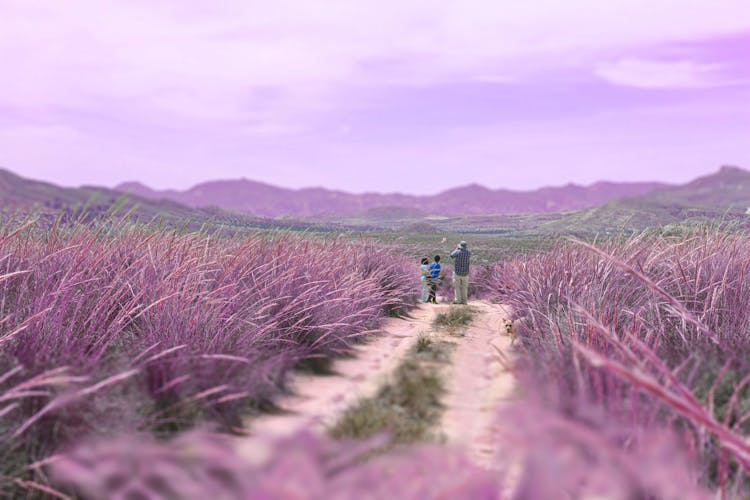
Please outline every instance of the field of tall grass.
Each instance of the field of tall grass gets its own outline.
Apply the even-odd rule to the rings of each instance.
[[[0,478],[0,494],[57,495],[73,491],[84,497],[162,498],[243,497],[347,498],[357,496],[399,498],[470,497],[496,499],[512,483],[515,499],[600,497],[615,498],[748,498],[750,489],[750,287],[750,237],[729,232],[705,231],[678,237],[652,235],[595,243],[565,241],[550,250],[474,270],[477,294],[511,306],[518,326],[516,373],[524,399],[497,416],[513,432],[515,447],[496,460],[520,473],[513,479],[479,470],[453,449],[422,447],[363,461],[384,437],[364,442],[336,442],[303,434],[242,452],[220,436],[182,432],[207,422],[224,431],[240,431],[243,415],[271,406],[288,373],[305,360],[334,358],[377,327],[383,316],[403,314],[416,302],[418,276],[413,259],[394,254],[391,248],[359,241],[321,240],[284,234],[229,239],[128,227],[115,230],[78,225],[37,232],[33,227],[4,228],[0,234]]]
[[[548,461],[551,452],[575,441],[579,460],[567,460],[565,477],[587,476],[589,484],[603,481],[609,473],[623,481],[610,480],[610,494],[631,498],[702,498],[706,490],[718,491],[722,498],[749,498],[750,446],[747,440],[750,424],[750,237],[707,230],[678,238],[646,236],[595,244],[572,241],[560,244],[553,250],[526,259],[500,263],[483,276],[483,290],[494,293],[494,298],[512,306],[519,325],[520,364],[517,368],[529,405],[536,405],[536,426],[546,418],[560,432],[553,436],[543,430],[534,447],[547,447]],[[569,486],[572,491],[585,490],[584,482]],[[559,476],[557,485],[571,483]],[[596,478],[597,470],[605,476]]]
[[[0,232],[0,497],[43,492],[48,483],[41,468],[29,466],[66,446],[88,438],[138,432],[166,436],[207,422],[228,432],[240,431],[244,415],[272,406],[274,397],[284,390],[285,376],[302,362],[339,356],[378,327],[384,317],[403,314],[416,303],[418,278],[411,262],[384,246],[362,241],[324,240],[279,233],[230,239],[135,226],[73,224],[48,228],[8,222]]]

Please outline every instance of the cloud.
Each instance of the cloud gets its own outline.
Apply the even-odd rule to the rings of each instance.
[[[13,132],[0,133],[0,162],[15,166],[33,165],[39,173],[63,162],[76,165],[79,181],[87,164],[91,180],[111,178],[114,163],[130,175],[157,179],[161,186],[238,173],[249,176],[254,159],[286,179],[292,169],[317,164],[322,171],[385,150],[379,175],[389,181],[400,178],[399,155],[387,152],[403,144],[411,145],[414,162],[440,162],[440,142],[452,125],[526,121],[539,123],[561,115],[589,115],[608,107],[627,108],[644,94],[625,87],[669,88],[714,86],[729,81],[715,52],[728,53],[724,46],[708,55],[698,55],[704,42],[750,30],[750,2],[743,0],[691,0],[537,0],[528,3],[509,0],[327,0],[321,3],[296,0],[224,0],[215,3],[196,0],[75,0],[0,0],[0,126],[17,126]],[[653,47],[676,42],[691,42],[678,54],[654,53]],[[356,155],[340,159],[328,151],[342,143],[355,145]],[[744,62],[744,42],[727,42]],[[158,173],[157,165],[175,165],[174,169]],[[592,73],[619,86],[613,87],[591,77]],[[27,128],[36,125],[64,127],[41,130]],[[482,151],[490,154],[498,148],[490,143]],[[192,172],[175,174],[178,167]]]
[[[63,102],[84,107],[92,98],[153,99],[158,110],[162,100],[169,111],[215,118],[216,113],[229,118],[247,113],[243,108],[264,102],[253,96],[252,87],[280,87],[293,107],[338,85],[426,84],[500,76],[504,79],[529,70],[529,64],[546,68],[575,64],[598,53],[673,39],[693,39],[750,28],[750,4],[744,0],[725,0],[719,10],[713,0],[661,0],[656,4],[649,0],[569,0],[538,0],[527,4],[497,0],[413,1],[331,0],[323,5],[295,0],[259,1],[226,0],[209,7],[198,1],[161,2],[101,0],[82,0],[75,2],[0,0],[0,59],[5,73],[14,77],[5,83],[0,99],[38,108]],[[190,97],[174,99],[177,109],[162,96],[170,92]]]
[[[744,83],[724,75],[724,65],[716,63],[702,63],[688,60],[668,61],[663,61],[636,59],[622,59],[615,62],[603,64],[596,68],[595,74],[607,81],[619,85],[650,89],[687,88],[701,88],[726,86]]]

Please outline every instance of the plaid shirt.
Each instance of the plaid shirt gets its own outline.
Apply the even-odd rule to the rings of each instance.
[[[454,261],[454,274],[460,276],[468,276],[469,274],[470,261],[471,251],[464,248],[460,248],[453,251],[450,256]]]

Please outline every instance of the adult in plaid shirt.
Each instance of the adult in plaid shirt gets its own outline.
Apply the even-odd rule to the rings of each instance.
[[[467,304],[468,284],[471,252],[467,247],[466,241],[461,241],[456,249],[449,255],[454,262],[453,285],[454,283],[454,303],[461,304]]]

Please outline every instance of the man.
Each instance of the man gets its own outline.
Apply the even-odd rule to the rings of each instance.
[[[454,262],[453,285],[454,283],[454,303],[459,304],[467,304],[468,284],[471,252],[468,250],[466,241],[461,241],[456,249],[449,255]]]

